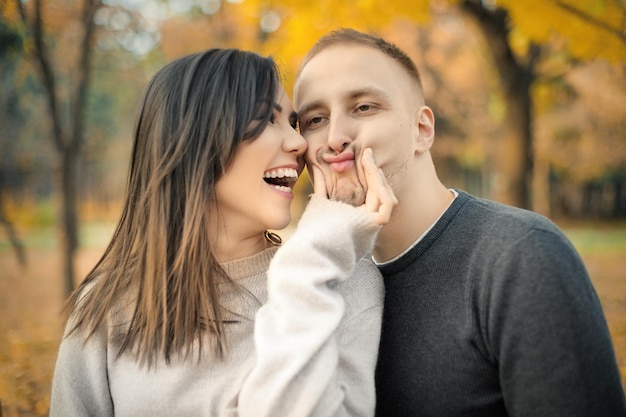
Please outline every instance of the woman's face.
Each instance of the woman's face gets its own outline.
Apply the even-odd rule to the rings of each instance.
[[[281,87],[274,105],[273,119],[269,122],[263,132],[256,139],[245,141],[240,144],[230,167],[216,183],[215,187],[219,217],[220,229],[235,239],[245,239],[267,229],[279,230],[287,226],[291,219],[290,207],[293,196],[292,188],[303,169],[303,155],[306,150],[306,141],[295,129],[297,117],[290,101]]]

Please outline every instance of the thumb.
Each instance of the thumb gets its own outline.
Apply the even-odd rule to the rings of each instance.
[[[313,189],[314,194],[321,197],[328,198],[323,172],[316,166],[311,164],[308,168],[311,168],[310,173],[312,175]]]

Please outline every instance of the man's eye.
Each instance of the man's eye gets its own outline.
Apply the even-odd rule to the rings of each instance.
[[[362,112],[366,112],[370,110],[371,110],[372,106],[368,104],[364,104],[357,107],[357,111]]]
[[[326,119],[324,116],[315,116],[313,117],[300,119],[299,124],[300,134],[310,130],[314,130],[318,128],[323,125]]]

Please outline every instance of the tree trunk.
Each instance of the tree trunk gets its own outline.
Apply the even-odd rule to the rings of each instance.
[[[15,252],[18,261],[20,265],[24,267],[27,263],[26,254],[23,246],[12,223],[9,218],[5,210],[4,195],[4,191],[0,183],[0,223],[4,228],[8,236],[10,242]]]
[[[548,162],[545,157],[539,154],[535,153],[533,172],[532,191],[532,210],[548,217],[552,216],[550,201],[550,167]]]
[[[533,163],[532,104],[530,94],[530,88],[534,79],[533,63],[538,50],[531,48],[527,65],[519,63],[508,43],[509,30],[506,10],[500,9],[488,10],[480,1],[464,0],[461,9],[476,22],[484,37],[487,45],[493,56],[505,97],[506,102],[505,133],[493,148],[492,165],[495,171],[491,197],[498,201],[520,207],[531,208],[531,187]]]
[[[71,293],[75,287],[75,270],[74,259],[78,246],[77,185],[77,165],[78,153],[75,148],[69,147],[60,158],[62,162],[61,167],[62,203],[61,202],[62,222],[62,229],[60,234],[63,257],[64,287],[66,295]]]
[[[67,295],[75,288],[75,275],[74,260],[78,244],[78,218],[77,214],[78,202],[77,164],[84,137],[84,122],[91,71],[90,67],[95,33],[94,15],[102,0],[84,0],[80,23],[84,32],[79,44],[79,60],[75,77],[76,81],[71,99],[68,123],[62,123],[54,69],[50,57],[51,51],[45,42],[42,0],[34,0],[32,18],[28,17],[23,2],[19,0],[14,0],[23,20],[32,30],[34,49],[34,55],[45,91],[50,119],[52,124],[52,135],[59,159],[59,179],[62,196],[60,207],[62,218],[60,236],[63,260],[64,287]]]

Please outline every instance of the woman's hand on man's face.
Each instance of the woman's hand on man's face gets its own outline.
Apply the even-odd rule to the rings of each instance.
[[[362,170],[365,174],[364,179],[366,183],[362,184],[366,191],[365,203],[359,207],[367,212],[376,224],[381,225],[388,223],[393,209],[398,202],[381,169],[379,169],[375,162],[372,150],[368,148],[363,151],[360,161],[358,163],[362,165]],[[314,194],[328,199],[327,185],[325,182],[325,177],[321,169],[314,164],[310,164],[309,167],[312,171],[312,177]]]

